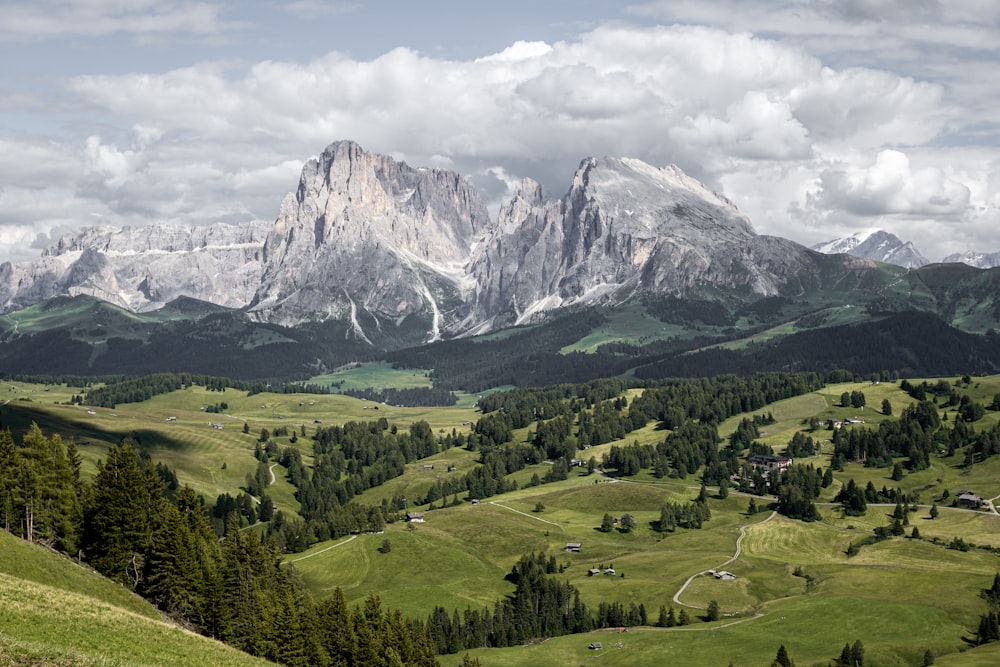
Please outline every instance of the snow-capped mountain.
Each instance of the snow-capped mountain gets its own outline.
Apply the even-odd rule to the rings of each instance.
[[[944,263],[963,263],[977,268],[986,269],[992,268],[1000,266],[1000,252],[988,253],[980,253],[972,251],[952,254],[940,260]]]
[[[908,268],[918,268],[930,263],[916,248],[911,242],[904,242],[892,233],[876,228],[811,246],[813,250],[827,254],[849,254],[855,257],[874,260]]]

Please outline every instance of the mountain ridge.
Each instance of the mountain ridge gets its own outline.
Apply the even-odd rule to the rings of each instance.
[[[870,259],[907,268],[917,268],[932,263],[920,253],[911,241],[905,242],[895,235],[879,228],[874,228],[811,246],[811,249],[826,254],[847,254],[864,259]]]
[[[303,166],[297,189],[284,198],[274,224],[255,222],[242,226],[122,228],[94,227],[62,237],[34,263],[0,266],[0,304],[6,313],[59,294],[89,294],[136,312],[155,310],[181,295],[243,311],[256,321],[288,326],[332,320],[348,323],[347,335],[375,346],[401,332],[423,331],[421,341],[486,332],[499,327],[527,323],[552,310],[569,306],[619,304],[644,293],[678,296],[734,289],[750,299],[800,290],[819,281],[823,268],[809,250],[789,240],[757,235],[748,219],[728,200],[673,166],[658,168],[632,158],[586,158],[581,162],[564,197],[551,198],[529,179],[492,220],[478,191],[461,175],[445,169],[416,168],[387,156],[368,152],[352,141],[336,141]]]

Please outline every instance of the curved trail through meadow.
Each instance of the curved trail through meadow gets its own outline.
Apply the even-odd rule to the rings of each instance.
[[[555,522],[517,510],[493,501],[489,501],[489,504],[498,507],[508,510],[532,519],[537,520],[550,525],[555,526],[563,530],[562,526]]]
[[[356,539],[359,535],[351,535],[347,540],[342,541],[311,554],[294,559],[286,560],[283,563],[294,563],[326,552],[330,550],[346,544]]]
[[[773,519],[778,513],[773,511],[764,521],[754,524],[744,525],[740,527],[740,534],[736,542],[736,549],[734,555],[714,569],[717,570],[733,562],[739,558],[742,552],[742,542],[746,534],[746,529],[751,526],[756,525],[761,525]],[[707,574],[711,570],[704,570],[694,574],[689,577],[673,597],[673,601],[679,605],[690,608],[697,609],[704,609],[704,607],[697,606],[684,603],[679,598],[693,580],[698,577]]]

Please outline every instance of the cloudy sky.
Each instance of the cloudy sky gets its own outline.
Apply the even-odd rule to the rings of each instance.
[[[1000,0],[755,0],[671,0],[631,3],[612,0],[540,0],[481,3],[464,0],[299,1],[230,0],[1,0],[0,10],[0,261],[31,259],[60,234],[83,226],[229,222],[275,218],[283,194],[295,188],[301,164],[336,139],[350,139],[418,166],[449,166],[467,176],[495,206],[522,177],[530,176],[561,196],[581,158],[594,155],[633,156],[659,166],[675,164],[733,200],[759,231],[810,244],[878,226],[911,241],[931,260],[962,250],[1000,251]]]

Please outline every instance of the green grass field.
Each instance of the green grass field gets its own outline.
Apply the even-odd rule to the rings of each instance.
[[[421,369],[395,369],[388,363],[382,362],[353,365],[349,368],[311,378],[309,382],[327,386],[339,386],[339,390],[393,388],[398,389],[422,387],[429,387],[433,384],[428,376],[428,371]]]
[[[449,610],[490,606],[514,589],[504,578],[521,555],[532,552],[555,553],[564,577],[580,590],[581,599],[593,608],[603,601],[643,604],[653,620],[661,606],[686,607],[696,620],[682,629],[634,628],[627,633],[603,632],[549,639],[531,646],[470,652],[488,665],[727,665],[768,665],[783,642],[798,665],[828,665],[846,642],[863,641],[873,665],[915,665],[930,648],[944,665],[987,665],[999,654],[993,647],[970,649],[967,642],[985,606],[977,594],[1000,568],[998,556],[982,547],[965,552],[945,548],[954,536],[977,545],[1000,546],[1000,516],[950,508],[938,500],[945,490],[969,489],[986,498],[1000,495],[1000,459],[965,468],[958,457],[932,457],[931,467],[893,482],[887,470],[849,464],[821,499],[822,521],[809,524],[763,513],[744,515],[750,497],[736,493],[708,500],[713,515],[703,528],[662,535],[653,528],[662,503],[694,500],[699,479],[656,479],[647,471],[621,482],[574,470],[566,481],[531,487],[526,483],[550,469],[546,463],[530,466],[512,475],[520,489],[473,504],[459,493],[460,504],[427,512],[424,524],[390,523],[382,535],[357,535],[319,544],[285,559],[319,599],[341,586],[352,605],[377,592],[386,607],[423,619],[439,604]],[[261,429],[284,427],[306,436],[294,443],[311,462],[310,435],[318,426],[384,417],[401,428],[425,418],[436,433],[466,430],[479,416],[473,407],[397,408],[337,395],[220,393],[196,387],[109,409],[65,405],[80,388],[19,384],[0,387],[0,418],[18,436],[32,421],[79,443],[87,476],[110,445],[129,432],[136,433],[153,459],[164,461],[211,502],[218,493],[236,493],[257,464],[252,453]],[[32,612],[18,613],[16,625],[0,626],[9,665],[34,651],[57,664],[75,664],[69,649],[30,624],[57,626],[53,587],[70,591],[62,603],[82,627],[66,631],[75,643],[92,626],[85,608],[86,580],[51,579],[46,567],[33,568],[4,541],[0,570],[0,596]],[[810,420],[861,416],[868,426],[880,423],[882,399],[889,399],[896,416],[913,401],[893,383],[860,382],[835,385],[755,411],[774,415],[775,423],[762,427],[761,439],[780,452],[796,431],[808,429]],[[864,517],[845,517],[829,500],[849,478],[919,492],[921,505],[909,518],[924,539],[895,538],[867,546],[849,559],[846,548],[888,522],[892,507],[871,506]],[[477,453],[455,448],[408,465],[403,475],[364,492],[357,500],[371,505],[398,494],[414,500],[439,480],[463,474],[477,466]],[[121,624],[160,622],[122,589],[105,603],[130,614]],[[599,459],[615,444],[660,442],[668,433],[650,425],[622,439],[584,452]],[[269,493],[281,509],[293,514],[299,507],[279,465]],[[597,531],[604,513],[634,515],[637,525],[630,533]],[[1000,389],[1000,377],[975,378],[967,391],[987,404]],[[122,642],[109,637],[106,664],[156,664],[144,656],[117,658]],[[830,458],[829,431],[822,428],[811,434],[824,444],[823,453],[806,461],[825,468]],[[840,394],[857,390],[866,393],[865,410],[839,407]],[[697,618],[714,599],[725,617],[711,625]],[[734,581],[720,581],[704,572],[720,567],[737,575]],[[737,415],[719,426],[724,439],[746,415]],[[588,576],[588,569],[614,567],[616,576]],[[976,429],[994,425],[1000,415],[988,411]],[[931,502],[940,502],[940,516],[933,521],[926,515]],[[202,409],[224,401],[229,405],[220,415]],[[170,630],[150,629],[150,636],[167,642]],[[583,544],[580,554],[563,550],[569,541]],[[368,368],[370,378],[401,371]],[[441,657],[445,665],[458,665],[462,655]],[[594,640],[605,645],[599,652],[586,648]],[[527,439],[529,428],[517,431],[515,439]]]

